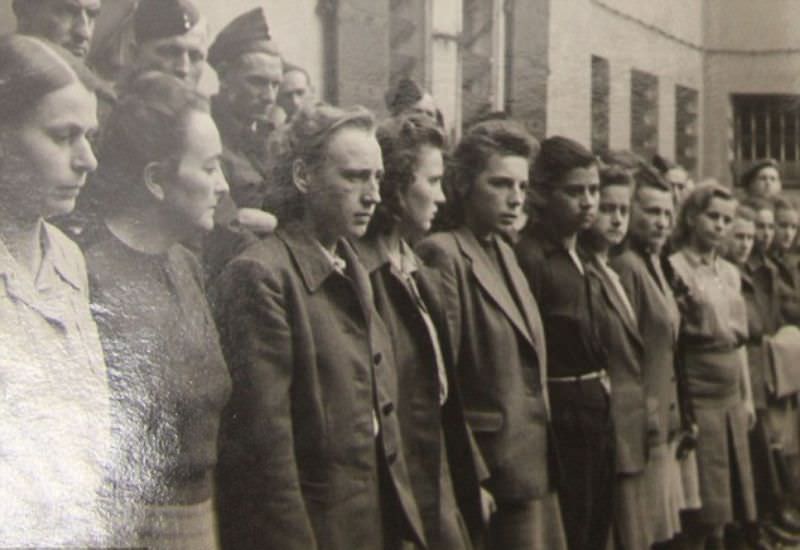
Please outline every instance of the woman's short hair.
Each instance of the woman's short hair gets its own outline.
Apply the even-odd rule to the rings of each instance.
[[[602,189],[611,186],[624,186],[633,189],[635,185],[635,180],[633,175],[627,170],[618,166],[606,166],[601,169],[599,174],[600,178],[600,188]]]
[[[772,167],[780,174],[780,165],[777,160],[770,158],[765,158],[757,161],[741,175],[741,184],[744,189],[749,192],[752,184],[756,179],[760,171],[765,168]]]
[[[440,128],[428,117],[417,113],[403,116],[389,118],[379,126],[376,134],[382,153],[384,169],[384,176],[380,185],[381,202],[377,207],[369,228],[370,233],[390,231],[402,214],[398,197],[403,194],[414,180],[422,148],[426,146],[441,150],[445,149],[445,137]]]
[[[476,124],[467,130],[454,150],[446,178],[445,191],[447,198],[447,206],[442,216],[443,228],[462,224],[464,202],[479,175],[487,168],[490,159],[493,155],[522,157],[531,162],[539,150],[539,143],[520,123],[509,119],[491,119]]]
[[[544,140],[541,145],[541,149],[531,170],[533,184],[539,192],[547,194],[561,184],[569,172],[578,168],[586,168],[597,164],[597,159],[592,152],[576,141],[562,136],[554,136]]]
[[[642,189],[648,188],[663,192],[672,193],[672,189],[670,185],[657,169],[646,163],[643,163],[632,172],[635,183],[635,188],[634,197],[638,197],[638,193]]]
[[[98,175],[103,179],[103,188],[110,193],[109,201],[128,200],[144,190],[142,183],[145,167],[152,162],[172,162],[176,166],[185,143],[187,120],[193,112],[209,113],[209,103],[207,98],[176,77],[161,72],[151,71],[141,74],[132,80],[107,118],[100,140]]]
[[[0,126],[17,124],[31,112],[43,97],[50,93],[77,82],[82,83],[88,91],[93,92],[97,89],[99,81],[82,61],[61,47],[32,36],[13,34],[0,37]]]
[[[761,197],[748,197],[741,201],[741,205],[748,207],[756,213],[766,210],[773,212],[775,211],[775,201],[767,198]]]
[[[600,153],[598,156],[602,163],[609,166],[617,166],[629,171],[635,171],[640,167],[648,164],[644,158],[637,154],[629,150],[615,149],[609,149]]]
[[[741,203],[737,205],[735,213],[735,219],[739,219],[754,223],[756,222],[757,215],[757,211],[753,207],[746,203]]]
[[[707,183],[699,185],[693,189],[684,202],[678,214],[673,240],[676,248],[680,248],[690,243],[693,221],[709,207],[714,199],[721,199],[735,202],[736,200],[734,196],[728,188],[720,184]]]
[[[273,160],[273,184],[266,200],[282,224],[299,218],[304,211],[304,199],[294,184],[293,169],[296,161],[301,161],[307,169],[312,171],[318,168],[324,162],[327,146],[338,131],[347,128],[358,128],[368,132],[373,132],[376,126],[374,115],[366,108],[359,106],[344,109],[320,102],[301,106],[292,118],[290,123],[276,131],[269,144],[270,156]]]
[[[774,206],[774,210],[776,214],[780,211],[791,210],[798,211],[798,206],[796,202],[790,198],[785,196],[780,196],[775,198],[773,202]]]

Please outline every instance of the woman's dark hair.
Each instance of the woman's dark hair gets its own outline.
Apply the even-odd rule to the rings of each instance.
[[[531,169],[532,181],[536,189],[545,195],[549,195],[552,190],[561,184],[569,172],[577,168],[587,168],[598,163],[593,153],[576,141],[562,136],[554,136],[544,140],[541,145],[541,149]]]
[[[10,126],[19,123],[33,110],[45,95],[77,82],[81,82],[88,91],[93,92],[98,88],[99,81],[81,60],[59,46],[31,36],[13,34],[0,37],[0,126]]]
[[[632,172],[643,166],[648,164],[644,158],[629,150],[615,149],[608,149],[599,154],[598,157],[604,165],[611,166],[616,166]]]
[[[741,181],[742,186],[749,194],[751,185],[756,179],[760,171],[765,168],[772,167],[780,174],[780,164],[775,159],[769,158],[765,158],[757,161],[742,174]]]
[[[746,206],[753,210],[756,214],[761,211],[766,210],[773,212],[775,211],[775,202],[776,201],[761,197],[747,197],[741,202],[742,206]]]
[[[635,185],[635,178],[630,172],[619,166],[605,166],[599,172],[601,189],[615,185],[628,187],[633,189]]]
[[[657,154],[652,157],[652,166],[657,170],[663,175],[666,175],[669,171],[680,167],[674,162],[666,157]]]
[[[776,214],[780,211],[789,210],[799,211],[798,207],[795,201],[787,197],[781,196],[777,197],[773,200],[774,210]]]
[[[523,157],[530,162],[539,151],[539,142],[519,123],[513,120],[493,119],[476,124],[468,129],[453,152],[445,183],[445,192],[447,200],[442,227],[454,227],[463,223],[464,203],[478,176],[487,168],[489,160],[493,155]]]
[[[109,196],[105,198],[112,206],[122,207],[127,202],[146,196],[143,181],[145,167],[152,162],[171,162],[176,166],[185,143],[186,127],[189,116],[193,112],[209,113],[208,99],[174,76],[159,72],[151,71],[142,74],[130,82],[124,93],[109,115],[103,130],[99,146],[99,160],[98,173]]]
[[[664,192],[672,193],[672,189],[670,185],[656,169],[647,163],[642,163],[632,174],[635,184],[634,198],[638,197],[640,189],[649,188]]]
[[[692,229],[693,221],[709,207],[714,199],[721,199],[735,202],[736,199],[728,188],[719,184],[709,183],[704,183],[697,186],[688,196],[684,202],[678,214],[675,230],[672,238],[676,249],[682,248],[690,242]]]
[[[377,207],[368,229],[369,234],[390,232],[402,214],[398,199],[414,180],[422,148],[426,146],[441,150],[445,149],[445,137],[435,122],[422,115],[414,114],[388,119],[378,127],[377,137],[383,157],[384,175],[380,185],[381,201]]]
[[[269,152],[272,159],[273,184],[266,201],[281,224],[298,219],[304,214],[304,198],[294,184],[294,166],[296,161],[301,161],[308,170],[313,171],[320,167],[325,158],[326,148],[337,132],[345,128],[358,128],[368,132],[373,132],[375,128],[375,119],[373,114],[364,107],[358,106],[344,109],[320,102],[301,106],[292,118],[289,124],[275,131],[269,142]]]

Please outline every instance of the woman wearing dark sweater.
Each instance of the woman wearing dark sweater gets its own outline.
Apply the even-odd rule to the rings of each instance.
[[[112,392],[115,466],[111,474],[115,487],[117,543],[121,545],[203,549],[218,547],[211,501],[219,419],[230,392],[230,380],[202,285],[203,278],[197,259],[178,242],[212,228],[215,206],[228,186],[219,168],[220,140],[204,99],[171,76],[149,73],[136,80],[109,117],[101,145],[102,173],[109,186],[108,207],[86,250],[93,308],[107,358]]]

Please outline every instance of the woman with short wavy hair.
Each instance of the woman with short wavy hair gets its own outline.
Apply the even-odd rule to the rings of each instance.
[[[224,421],[217,498],[224,547],[239,549],[319,549],[398,548],[407,541],[423,545],[425,538],[405,465],[405,454],[399,428],[394,356],[384,324],[374,308],[369,279],[347,239],[362,238],[380,200],[379,184],[384,172],[372,114],[362,108],[345,109],[319,104],[300,107],[278,142],[276,189],[281,190],[280,227],[276,233],[249,247],[226,267],[215,284],[215,306],[224,348],[234,379],[233,397]]]
[[[446,338],[463,398],[466,418],[488,469],[488,477],[483,484],[495,500],[497,509],[489,521],[488,547],[495,549],[557,549],[566,546],[556,502],[552,494],[548,463],[547,353],[538,307],[513,252],[504,237],[521,215],[527,192],[530,165],[539,145],[520,124],[507,120],[489,120],[473,126],[465,133],[453,154],[453,171],[448,177],[448,198],[452,207],[454,229],[430,236],[419,243],[416,250],[425,263],[439,272],[441,295],[445,298]]]
[[[755,520],[754,490],[747,432],[755,419],[744,345],[747,337],[747,314],[738,269],[719,256],[735,216],[736,202],[728,189],[717,184],[701,184],[688,196],[679,215],[674,236],[676,252],[668,258],[684,291],[678,302],[682,313],[681,336],[688,395],[699,431],[697,449],[700,492],[702,508],[688,515],[687,532],[691,548],[724,547],[722,539],[724,526],[733,522],[751,522]]]
[[[214,469],[217,459],[217,434],[222,410],[230,394],[230,381],[204,291],[202,270],[195,256],[180,244],[212,229],[214,210],[228,186],[219,166],[221,147],[219,135],[209,114],[207,100],[172,75],[146,72],[135,79],[108,117],[100,145],[100,170],[104,183],[104,210],[85,247],[90,278],[92,303],[107,358],[114,408],[114,468],[110,474],[114,483],[116,544],[125,546],[188,547],[206,550],[218,547],[212,502]]]

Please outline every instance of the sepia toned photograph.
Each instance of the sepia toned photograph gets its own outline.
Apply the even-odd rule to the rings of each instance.
[[[0,549],[310,550],[800,550],[800,24],[800,0],[0,0]]]

